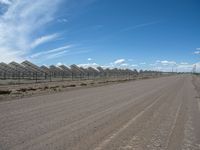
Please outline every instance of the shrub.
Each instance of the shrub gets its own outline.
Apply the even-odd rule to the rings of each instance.
[[[9,90],[0,90],[0,95],[7,95],[11,93],[11,91]]]
[[[85,83],[81,83],[80,86],[87,86],[87,84]]]

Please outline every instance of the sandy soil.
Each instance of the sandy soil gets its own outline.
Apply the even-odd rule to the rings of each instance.
[[[199,93],[197,85],[200,85],[200,79],[189,75],[181,75],[175,76],[129,82],[98,87],[82,89],[54,94],[21,99],[17,100],[0,102],[0,150],[54,150],[56,149],[61,150],[200,150],[200,120]]]
[[[124,78],[100,78],[93,80],[79,80],[81,79],[73,80],[54,81],[52,82],[42,82],[34,83],[36,82],[31,83],[21,84],[0,84],[0,101],[7,100],[18,99],[26,97],[36,96],[37,95],[54,94],[54,93],[66,91],[73,90],[81,88],[85,88],[90,87],[101,86],[116,83],[118,83],[130,81],[143,79],[156,78],[165,76],[167,75],[164,75],[160,76],[147,76],[143,77],[137,76],[139,77]],[[0,82],[1,83],[2,79]]]

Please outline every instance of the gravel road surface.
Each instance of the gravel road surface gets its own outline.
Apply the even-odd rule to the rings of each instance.
[[[190,75],[182,75],[178,76],[164,77],[110,85],[92,88],[81,89],[72,91],[59,93],[16,100],[0,102],[0,150],[200,150],[200,96],[194,83],[198,85],[196,80]]]

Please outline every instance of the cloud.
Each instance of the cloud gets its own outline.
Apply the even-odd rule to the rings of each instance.
[[[142,63],[139,64],[141,65],[146,65],[146,62],[142,62]]]
[[[61,51],[56,53],[50,54],[44,57],[47,59],[52,59],[60,57],[69,52],[68,50],[63,50],[65,51]]]
[[[131,69],[135,69],[133,68],[138,67],[138,65],[136,64],[129,63],[133,61],[132,59],[128,59],[127,61],[124,59],[117,59],[116,61],[112,62],[108,65],[104,65],[103,67],[106,68],[115,68],[128,69],[128,68]]]
[[[130,68],[128,69],[133,69],[139,65],[132,65],[125,63],[121,63],[123,64],[117,65],[117,66],[112,63],[111,63],[108,65],[100,65],[96,63],[87,63],[83,64],[80,64],[77,66],[85,68],[91,67],[96,68],[100,66],[100,67],[105,68],[110,68],[111,69],[116,68],[125,69]]]
[[[153,70],[168,72],[171,72],[173,70],[174,72],[178,71],[179,72],[191,72],[195,64],[197,66],[197,70],[200,71],[200,65],[198,67],[198,65],[199,63],[196,63],[192,64],[194,63],[182,62],[178,63],[175,61],[170,61],[164,60],[162,61],[159,60],[155,61],[155,63],[151,64],[150,63],[150,68],[148,69]]]
[[[114,62],[115,65],[119,65],[125,63],[125,59],[119,59]]]
[[[198,62],[192,65],[194,66],[192,67],[196,66],[196,71],[199,72],[200,72],[200,62]]]
[[[200,53],[200,51],[195,51],[194,54],[199,55]]]
[[[134,67],[138,67],[138,65],[137,64],[133,64],[130,66]]]
[[[155,60],[157,61],[153,64],[149,64],[152,66],[160,65],[167,66],[174,66],[178,64],[174,61],[162,60],[163,61],[159,60]]]
[[[13,3],[9,0],[0,0],[0,4],[4,4],[9,5]]]
[[[183,64],[185,63],[181,63],[176,66],[178,67],[176,67],[179,72],[191,72],[194,66],[194,64],[188,64],[190,63],[185,64],[187,63]]]
[[[6,11],[0,16],[0,53],[5,55],[1,55],[0,58],[1,61],[7,62],[12,60],[19,61],[23,60],[31,51],[33,47],[37,46],[42,43],[49,40],[47,37],[41,37],[41,35],[38,35],[41,30],[45,29],[46,25],[50,22],[54,20],[54,16],[58,8],[58,7],[62,0],[53,0],[55,1],[47,0],[34,0],[36,1],[12,0],[1,0],[0,2],[8,5],[8,7]]]
[[[45,63],[45,61],[49,60],[53,59],[52,60],[56,58],[56,59],[61,58],[66,58],[66,56],[77,55],[82,55],[80,54],[91,52],[87,50],[82,50],[75,48],[74,49],[74,45],[65,45],[67,46],[60,47],[53,49],[45,51],[43,51],[36,53],[32,54],[29,58],[28,56],[27,59],[33,61],[37,61],[37,63]]]
[[[56,53],[59,53],[70,48],[72,48],[72,45],[66,45],[62,47],[60,47],[46,51],[44,51],[32,54],[30,57],[30,59],[32,59],[40,57],[44,57],[45,55],[45,57],[50,54],[52,56],[54,53],[56,56]]]
[[[60,19],[58,19],[58,22],[61,23],[67,23],[68,21],[68,19],[64,18]]]
[[[176,65],[176,62],[175,61],[171,61],[163,60],[165,61],[160,61],[161,64],[166,66],[170,65],[174,66],[172,65]],[[159,62],[159,61],[158,60],[158,62]]]
[[[86,60],[91,61],[92,61],[92,58],[89,58]]]
[[[135,29],[144,27],[152,25],[159,23],[159,21],[153,21],[155,22],[150,22],[136,25],[128,27],[122,30],[123,31],[127,31],[134,30]]]
[[[130,65],[126,63],[123,63],[119,66],[124,67],[128,67]]]
[[[88,63],[84,64],[80,64],[77,66],[85,68],[91,67],[96,68],[100,66],[101,65],[99,65],[96,63]]]
[[[194,54],[199,55],[200,53],[200,48],[196,48],[196,52],[195,50]]]
[[[32,48],[34,48],[42,44],[53,40],[57,38],[58,36],[58,34],[50,34],[52,35],[48,35],[37,38],[36,40],[32,42],[31,47]]]
[[[64,65],[60,62],[59,62],[55,65],[58,66]]]
[[[148,65],[152,66],[156,66],[156,64],[154,63]]]
[[[181,62],[180,65],[188,65],[190,63],[185,62]]]

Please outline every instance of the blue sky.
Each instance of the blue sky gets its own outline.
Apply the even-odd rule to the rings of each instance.
[[[200,2],[199,0],[106,0],[35,0],[34,2],[30,0],[25,1],[19,0],[0,0],[0,54],[0,61],[7,62],[15,61],[20,62],[27,59],[39,65],[62,64],[70,65],[75,63],[85,67],[90,66],[116,67],[125,68],[148,69],[168,71],[173,68],[182,71],[191,71],[194,65],[200,68]]]

